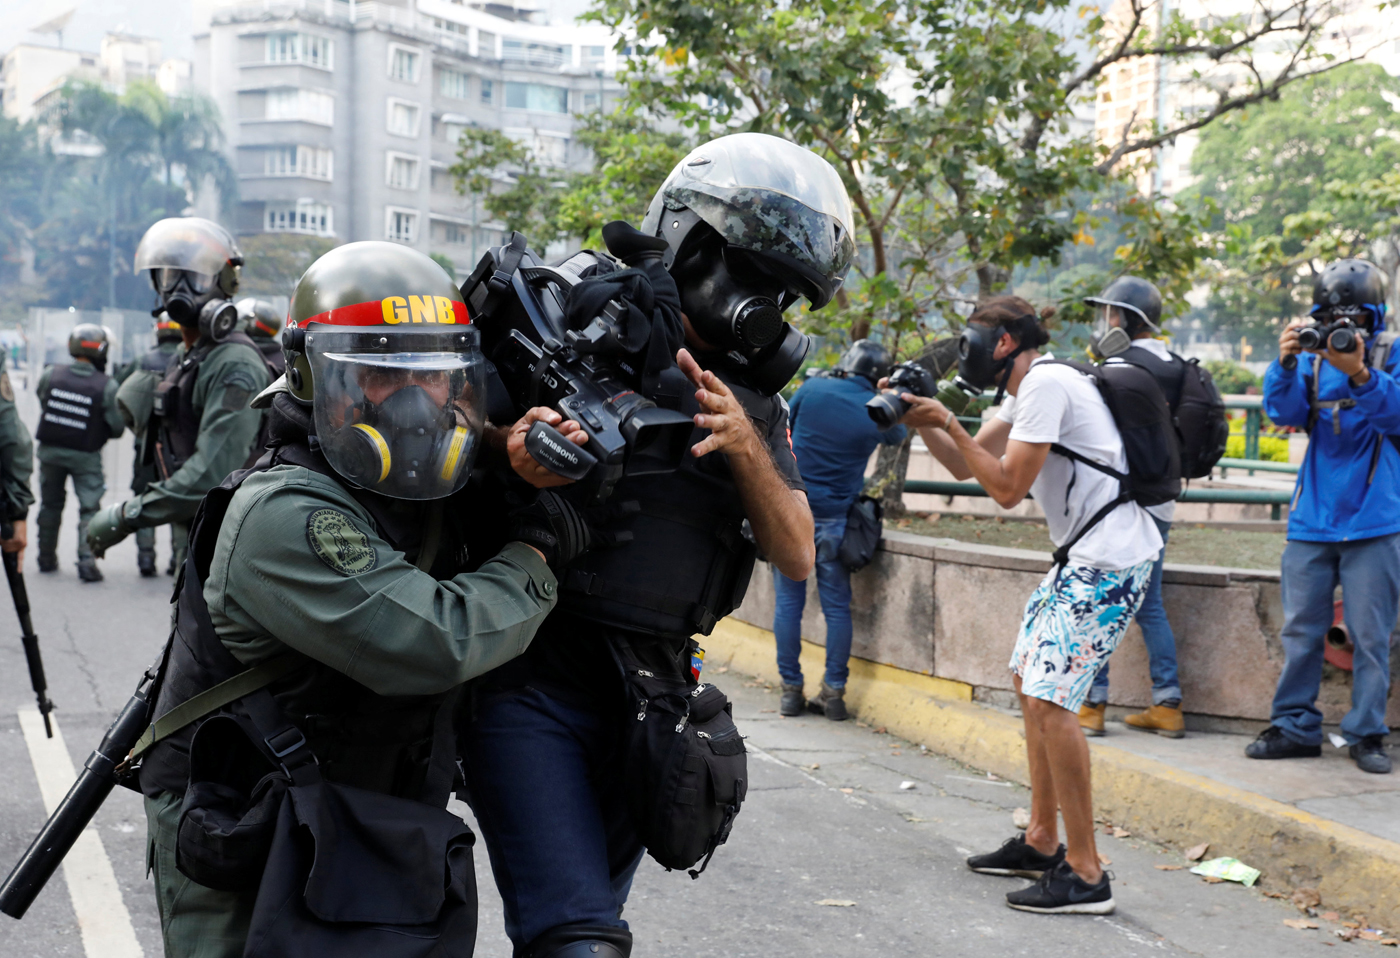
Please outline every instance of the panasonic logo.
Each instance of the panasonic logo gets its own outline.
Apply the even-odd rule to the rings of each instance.
[[[543,433],[540,438],[544,444],[558,455],[572,463],[577,463],[579,459],[576,452],[557,442]]]

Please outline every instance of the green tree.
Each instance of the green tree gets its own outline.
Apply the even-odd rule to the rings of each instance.
[[[241,272],[240,294],[256,296],[291,296],[297,282],[311,263],[338,244],[332,239],[288,233],[261,233],[240,240],[240,247],[244,257],[244,265]]]

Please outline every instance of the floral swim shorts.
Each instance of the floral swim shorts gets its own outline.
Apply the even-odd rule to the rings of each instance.
[[[1141,603],[1149,583],[1153,559],[1124,569],[1110,570],[1086,566],[1069,566],[1049,572],[1028,601],[1009,668],[1022,679],[1022,693],[1077,712],[1086,698],[1098,669],[1116,648]]]

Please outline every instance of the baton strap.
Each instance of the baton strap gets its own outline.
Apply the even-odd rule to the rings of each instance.
[[[301,662],[300,657],[291,653],[285,653],[227,679],[179,704],[155,720],[136,743],[129,761],[139,757],[160,741],[231,703],[263,688],[294,670]]]

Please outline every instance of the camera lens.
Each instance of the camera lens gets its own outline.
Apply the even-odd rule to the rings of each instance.
[[[1321,348],[1323,341],[1320,328],[1314,325],[1305,327],[1299,330],[1298,337],[1298,341],[1301,348],[1305,350],[1316,350]]]
[[[895,393],[886,391],[867,401],[866,406],[867,413],[880,431],[890,430],[907,411],[910,406]]]
[[[1357,342],[1355,331],[1346,327],[1333,330],[1328,339],[1328,347],[1335,352],[1347,353],[1351,352],[1356,348]]]

